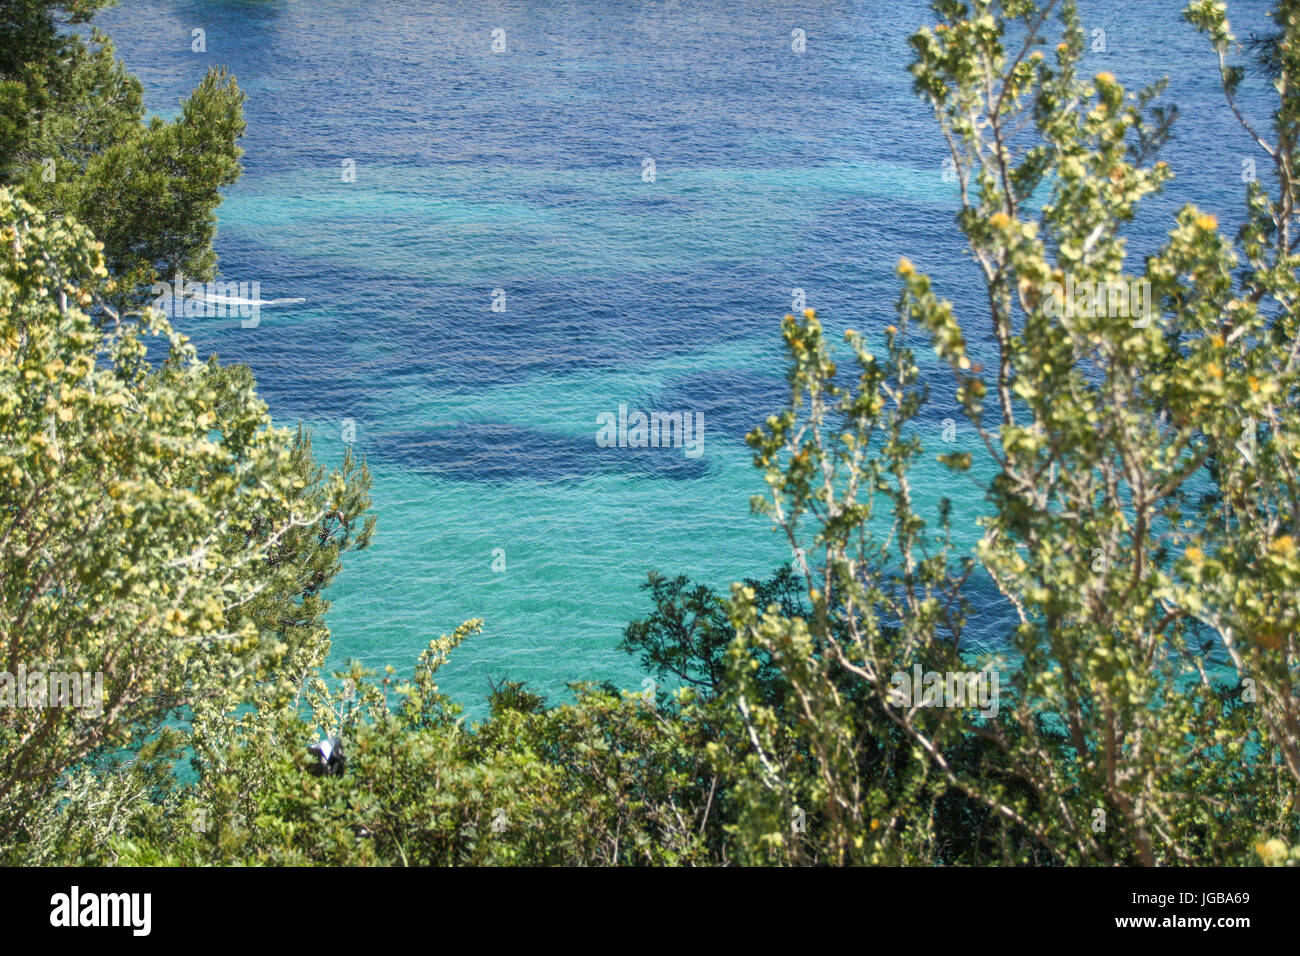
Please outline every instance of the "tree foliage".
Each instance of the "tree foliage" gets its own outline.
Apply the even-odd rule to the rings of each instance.
[[[237,181],[240,171],[238,139],[243,135],[242,93],[228,72],[214,68],[182,104],[176,120],[146,119],[141,84],[119,62],[107,37],[94,30],[88,40],[65,26],[87,23],[106,0],[16,0],[0,9],[0,181],[19,188],[23,196],[50,214],[71,216],[89,228],[103,245],[106,265],[117,283],[101,295],[119,311],[138,306],[154,281],[182,275],[203,282],[215,276],[216,258],[212,247],[221,189]]]

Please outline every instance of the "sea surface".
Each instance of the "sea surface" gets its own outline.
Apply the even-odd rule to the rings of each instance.
[[[491,682],[513,679],[560,700],[571,680],[609,680],[636,690],[645,675],[617,646],[624,625],[650,608],[639,586],[652,568],[718,586],[767,573],[789,557],[782,539],[748,505],[763,486],[742,437],[787,399],[778,325],[800,289],[836,339],[848,327],[875,335],[894,319],[897,258],[908,255],[959,308],[977,360],[992,356],[979,285],[953,222],[957,196],[942,174],[945,145],[929,110],[910,89],[908,35],[935,16],[920,2],[691,2],[420,0],[125,0],[96,19],[145,86],[148,109],[168,118],[211,66],[228,67],[247,95],[244,175],[221,206],[217,248],[224,279],[259,282],[263,298],[303,297],[305,304],[263,310],[254,329],[233,318],[176,320],[203,353],[250,364],[278,424],[311,426],[321,457],[337,462],[347,437],[372,468],[378,531],[371,549],[349,557],[331,595],[332,667],[350,658],[407,672],[430,639],[478,616],[486,630],[454,652],[441,686],[477,714]],[[1134,255],[1154,249],[1178,208],[1192,200],[1227,224],[1240,219],[1243,159],[1263,160],[1225,110],[1211,50],[1181,18],[1179,1],[1082,3],[1090,70],[1109,70],[1132,90],[1167,75],[1166,100],[1182,109],[1166,158],[1178,176],[1129,229]],[[704,450],[599,448],[597,416],[637,410],[703,414]],[[924,462],[912,479],[924,512],[950,497],[963,546],[976,539],[981,487]],[[936,399],[922,422],[937,446],[943,419],[954,415],[950,385],[917,339]],[[991,604],[970,631],[973,650],[992,649],[999,611]],[[1241,35],[1264,27],[1263,4],[1229,4]],[[977,451],[969,426],[958,425],[955,447]]]

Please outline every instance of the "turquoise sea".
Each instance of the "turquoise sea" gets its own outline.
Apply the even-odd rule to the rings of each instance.
[[[462,647],[443,671],[443,688],[476,712],[491,680],[520,680],[556,699],[572,679],[641,684],[636,661],[615,650],[623,625],[649,608],[638,588],[651,568],[718,585],[768,572],[788,557],[783,543],[747,503],[762,487],[742,438],[785,398],[778,323],[799,288],[836,335],[848,326],[875,333],[893,320],[895,261],[907,254],[969,318],[975,352],[990,355],[972,269],[953,224],[956,194],[942,177],[943,141],[927,108],[911,92],[907,36],[933,17],[922,2],[673,2],[478,0],[126,0],[97,20],[146,87],[148,108],[168,117],[212,65],[228,66],[248,95],[245,173],[222,206],[217,246],[224,278],[259,282],[264,298],[304,297],[304,305],[264,310],[256,329],[232,319],[178,319],[203,352],[250,364],[278,423],[311,425],[323,457],[338,460],[346,433],[372,466],[378,530],[372,549],[350,558],[332,594],[333,658],[407,670],[430,639],[473,616],[486,619],[485,632]],[[1256,154],[1224,109],[1210,50],[1182,20],[1178,1],[1083,3],[1092,66],[1135,88],[1165,75],[1181,116],[1166,156],[1178,177],[1130,229],[1134,254],[1153,248],[1181,204],[1193,200],[1228,223],[1239,217],[1242,161]],[[704,450],[599,448],[596,416],[628,409],[703,414]],[[929,464],[913,478],[924,504],[952,497],[963,542],[974,540],[982,490]],[[936,374],[926,429],[954,414],[947,380]],[[1236,4],[1239,33],[1263,27],[1261,4]],[[975,648],[995,631],[993,605],[971,631]],[[957,443],[975,450],[969,428],[958,428]]]

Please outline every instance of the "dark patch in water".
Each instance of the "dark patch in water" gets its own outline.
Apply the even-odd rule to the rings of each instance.
[[[387,433],[366,444],[364,451],[372,462],[393,461],[417,471],[455,480],[497,483],[515,481],[548,482],[576,481],[602,473],[617,473],[639,477],[680,480],[701,478],[707,471],[705,458],[687,458],[683,448],[598,448],[595,425],[586,439],[501,423],[470,422],[424,430]]]

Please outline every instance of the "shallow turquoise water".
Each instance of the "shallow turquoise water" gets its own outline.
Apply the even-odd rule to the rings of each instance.
[[[910,92],[906,35],[931,17],[921,3],[589,3],[227,0],[130,0],[101,18],[158,114],[169,115],[211,64],[229,65],[248,94],[245,175],[221,209],[218,248],[226,278],[259,281],[265,297],[305,296],[303,307],[265,312],[254,330],[226,320],[183,320],[201,349],[251,364],[278,421],[313,425],[320,453],[336,460],[347,419],[374,472],[379,531],[372,549],[351,559],[333,592],[334,657],[407,669],[430,638],[478,615],[487,630],[458,651],[444,672],[444,688],[472,707],[494,679],[522,680],[554,697],[577,678],[640,684],[635,661],[614,650],[624,623],[647,609],[637,587],[651,568],[718,584],[767,572],[787,556],[783,543],[747,506],[761,486],[741,438],[783,400],[778,322],[799,287],[835,333],[851,326],[874,333],[893,319],[895,260],[909,255],[972,320],[974,352],[989,357],[970,269],[951,223],[957,197],[941,177],[942,141],[927,110]],[[1209,54],[1170,2],[1083,5],[1085,26],[1106,31],[1106,49],[1088,60],[1134,86],[1166,73],[1184,114],[1167,157],[1180,177],[1133,228],[1134,249],[1150,248],[1189,198],[1231,222],[1241,194],[1240,161],[1251,149],[1222,108]],[[704,413],[705,454],[597,448],[596,416],[618,408]],[[924,504],[952,496],[963,541],[973,540],[980,489],[928,464],[913,479]],[[939,377],[924,425],[934,436],[952,407]],[[191,51],[193,29],[206,30],[206,53]],[[791,50],[794,28],[807,32],[806,52]],[[505,30],[506,51],[492,53],[492,30]],[[492,312],[494,289],[505,290],[506,311]],[[505,549],[505,571],[493,571],[495,549]],[[355,163],[355,182],[343,181],[343,160]]]

